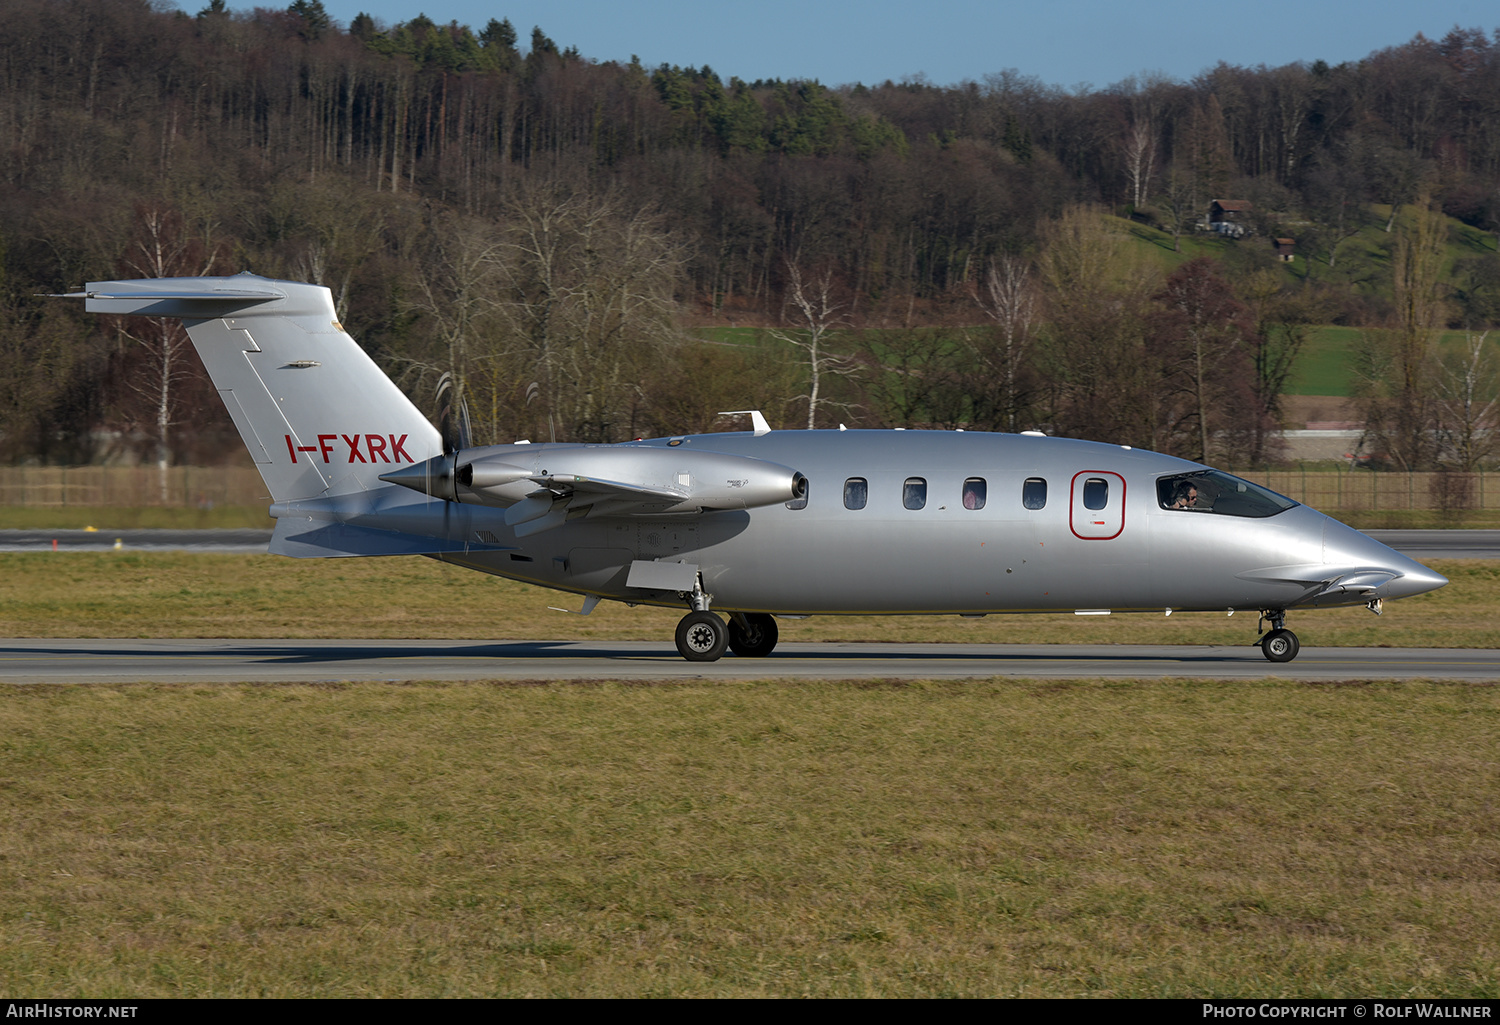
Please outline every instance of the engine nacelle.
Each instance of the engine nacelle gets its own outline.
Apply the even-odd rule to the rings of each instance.
[[[559,504],[596,515],[635,516],[753,508],[792,500],[806,494],[807,481],[800,473],[783,465],[749,457],[721,453],[631,446],[549,445],[495,446],[442,456],[381,476],[382,480],[402,485],[443,500],[510,508],[526,502],[526,519],[534,505],[543,515]]]

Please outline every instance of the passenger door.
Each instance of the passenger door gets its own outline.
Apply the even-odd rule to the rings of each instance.
[[[1081,471],[1072,478],[1070,501],[1070,525],[1074,536],[1086,540],[1108,540],[1119,536],[1123,532],[1126,487],[1124,479],[1118,474],[1107,471]]]

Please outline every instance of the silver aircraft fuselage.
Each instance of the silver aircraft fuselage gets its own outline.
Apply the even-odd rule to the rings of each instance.
[[[805,508],[779,503],[752,509],[569,522],[531,537],[510,536],[496,510],[465,505],[467,537],[486,530],[511,550],[440,554],[444,561],[550,587],[634,602],[680,606],[678,592],[627,586],[631,564],[650,561],[695,565],[717,610],[786,614],[909,614],[1260,609],[1363,604],[1419,593],[1445,584],[1443,577],[1325,515],[1298,504],[1261,518],[1162,507],[1156,482],[1163,477],[1204,469],[1200,464],[1126,447],[1049,437],[958,432],[849,430],[697,435],[596,448],[623,455],[628,448],[675,448],[688,468],[699,453],[724,453],[794,468],[809,482]],[[461,458],[481,458],[490,452],[510,462],[556,462],[584,446],[529,445],[467,450]],[[1103,479],[1111,487],[1101,510],[1084,509],[1079,493],[1086,481]],[[846,507],[846,481],[865,481],[864,508]],[[1336,580],[1359,572],[1378,586],[1355,590],[1340,588]],[[983,481],[983,507],[966,508],[966,482]],[[1043,502],[1023,503],[1027,480],[1045,482]],[[910,481],[926,486],[921,508],[906,507]]]

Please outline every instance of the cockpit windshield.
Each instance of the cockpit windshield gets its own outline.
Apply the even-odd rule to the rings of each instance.
[[[1160,506],[1165,509],[1259,518],[1269,517],[1296,506],[1295,502],[1264,487],[1217,470],[1207,469],[1158,478],[1157,485]]]

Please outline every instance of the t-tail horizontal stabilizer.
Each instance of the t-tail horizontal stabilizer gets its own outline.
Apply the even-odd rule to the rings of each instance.
[[[227,277],[153,279],[94,282],[67,297],[84,299],[88,312],[181,319],[275,502],[354,494],[383,488],[380,474],[421,463],[441,452],[440,434],[341,327],[328,288],[241,274]]]

